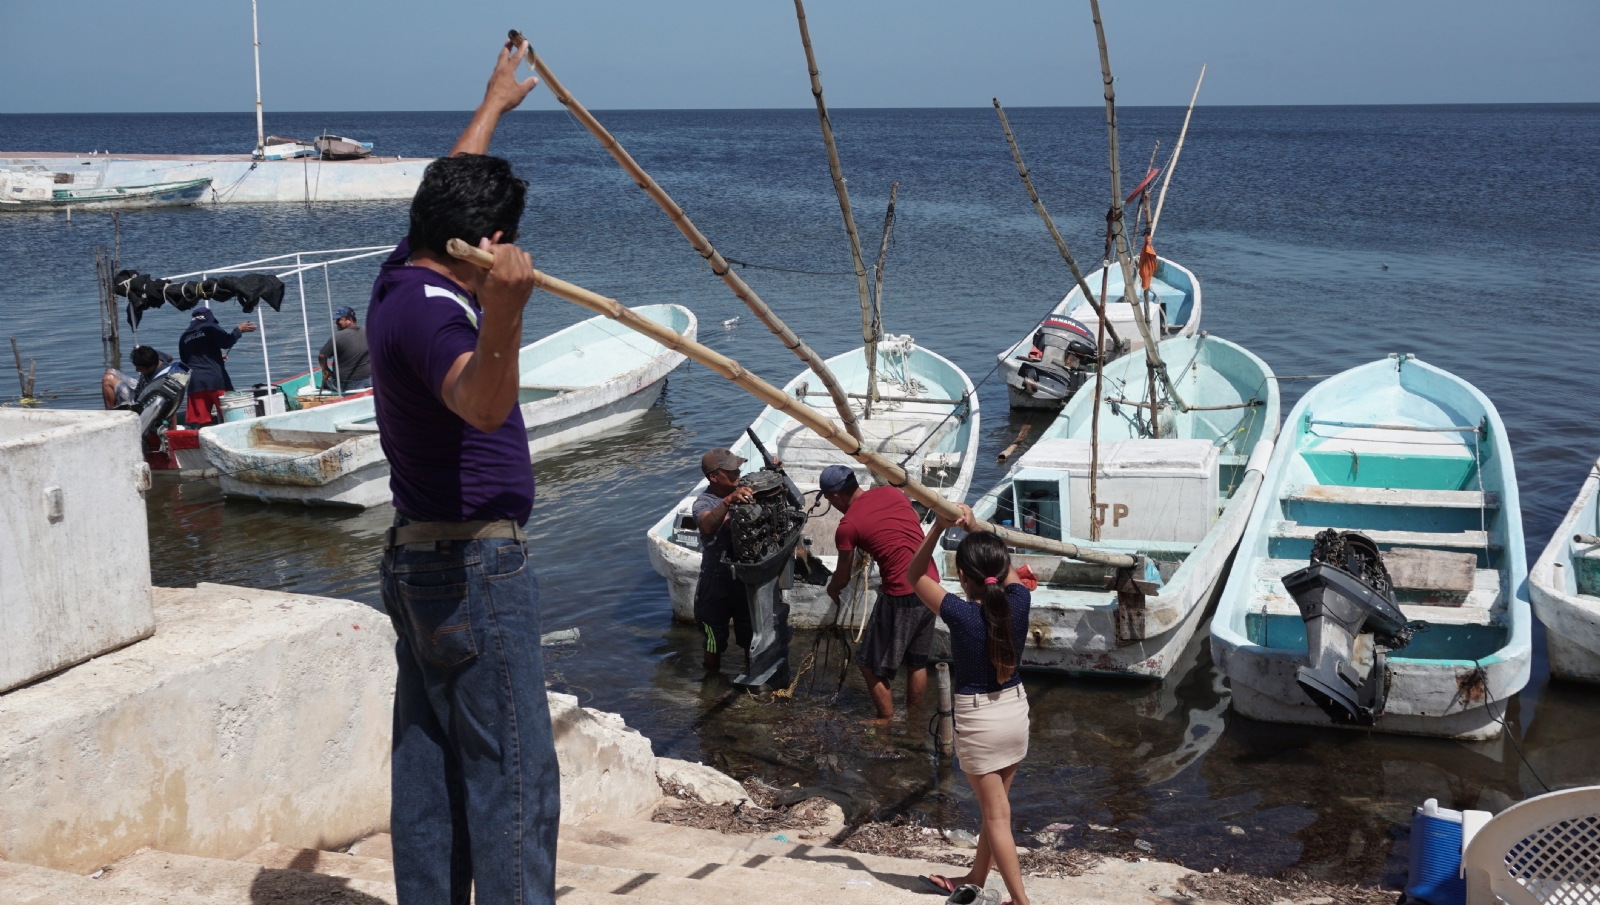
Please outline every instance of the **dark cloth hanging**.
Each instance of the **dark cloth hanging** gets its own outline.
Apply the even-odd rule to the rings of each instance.
[[[277,277],[266,274],[249,274],[212,280],[175,282],[159,279],[131,270],[122,270],[114,277],[114,292],[129,299],[127,318],[131,327],[137,329],[144,310],[168,304],[181,311],[191,310],[202,301],[225,301],[239,299],[243,313],[250,314],[264,300],[275,312],[280,310],[286,286]]]
[[[228,331],[220,326],[210,308],[204,307],[195,310],[188,327],[179,339],[179,353],[182,363],[190,369],[191,377],[187,388],[191,394],[212,391],[229,391],[234,389],[224,363],[223,353],[237,343],[242,334],[238,328]]]

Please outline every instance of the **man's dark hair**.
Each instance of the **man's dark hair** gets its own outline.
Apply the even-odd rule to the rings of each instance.
[[[526,181],[514,175],[509,163],[501,158],[486,155],[465,154],[436,160],[427,167],[411,206],[408,242],[412,249],[425,249],[445,256],[448,239],[457,238],[473,245],[501,230],[503,243],[515,242],[525,203]]]
[[[145,345],[135,346],[130,356],[131,363],[137,368],[146,368],[156,365],[160,359],[156,349]]]

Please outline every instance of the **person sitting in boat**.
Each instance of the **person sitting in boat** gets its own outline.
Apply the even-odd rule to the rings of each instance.
[[[319,352],[322,375],[322,385],[325,390],[332,388],[342,392],[370,388],[372,384],[366,333],[357,323],[356,314],[351,306],[341,306],[334,312],[337,333],[326,342]],[[334,373],[334,360],[337,360],[337,378]]]
[[[702,560],[695,593],[694,616],[704,635],[704,670],[717,673],[721,667],[721,656],[728,644],[730,619],[735,641],[749,653],[752,637],[752,625],[744,586],[734,576],[732,568],[723,560],[731,549],[732,539],[728,512],[732,503],[752,501],[754,495],[749,488],[739,486],[742,465],[747,461],[725,448],[715,448],[702,455],[701,466],[709,486],[692,503],[692,515],[700,533]]]
[[[881,581],[868,628],[855,656],[880,720],[890,720],[894,714],[891,684],[902,667],[906,670],[906,705],[908,714],[919,705],[926,691],[928,662],[934,637],[934,614],[920,603],[904,572],[924,536],[918,516],[903,491],[889,485],[863,490],[851,468],[837,463],[822,470],[818,487],[832,506],[844,513],[834,533],[839,563],[826,590],[836,606],[854,571],[850,565],[853,552],[859,548],[878,563]],[[926,572],[937,583],[938,570],[930,561]]]
[[[199,307],[192,312],[190,324],[179,340],[180,359],[191,373],[184,421],[192,428],[223,421],[220,405],[222,395],[234,388],[225,365],[226,351],[239,341],[242,335],[256,331],[256,324],[247,320],[231,331],[222,329],[209,307]]]
[[[142,345],[135,347],[130,356],[130,360],[138,376],[130,375],[118,369],[108,369],[102,377],[102,390],[104,407],[108,410],[132,408],[143,390],[160,377],[165,376],[173,362],[172,357],[151,347]]]

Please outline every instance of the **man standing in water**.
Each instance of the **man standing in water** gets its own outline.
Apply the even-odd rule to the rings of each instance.
[[[742,465],[747,461],[724,447],[705,452],[700,463],[709,486],[692,503],[692,514],[700,533],[702,560],[695,591],[694,616],[704,635],[703,667],[709,673],[720,671],[722,654],[728,645],[730,619],[733,626],[735,641],[749,654],[752,638],[752,622],[743,585],[735,579],[732,568],[722,560],[731,549],[732,539],[728,523],[731,504],[751,501],[753,494],[749,488],[739,486]]]
[[[892,485],[863,490],[850,467],[836,464],[822,470],[818,487],[831,504],[844,514],[835,532],[839,563],[826,590],[837,606],[852,573],[851,562],[853,551],[859,548],[869,554],[878,564],[881,585],[868,626],[855,660],[864,677],[879,720],[890,720],[894,714],[891,683],[902,667],[906,669],[907,714],[920,703],[926,690],[927,669],[934,633],[934,614],[923,605],[905,578],[906,568],[925,537],[920,522],[907,496]],[[940,576],[931,561],[926,572],[936,582]]]
[[[531,513],[535,484],[518,396],[518,352],[522,335],[522,311],[535,283],[531,257],[515,247],[527,186],[503,159],[485,156],[499,117],[517,107],[538,81],[515,78],[528,47],[507,44],[500,54],[483,101],[448,157],[430,164],[411,205],[409,234],[379,270],[367,316],[377,422],[390,469],[395,521],[387,533],[381,569],[383,601],[398,633],[393,737],[391,826],[400,905],[478,903],[553,903],[560,779],[542,670],[538,592],[521,526]],[[488,272],[449,256],[445,244],[454,237],[476,245],[495,257]]]

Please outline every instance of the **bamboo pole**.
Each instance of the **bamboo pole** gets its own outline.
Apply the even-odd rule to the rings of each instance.
[[[936,741],[938,753],[945,758],[954,754],[953,702],[952,685],[948,662],[938,662],[935,666],[936,687],[938,696],[938,708],[936,726]]]
[[[1098,474],[1099,468],[1098,447],[1100,412],[1103,395],[1103,375],[1104,363],[1103,358],[1096,361],[1094,396],[1091,417],[1091,457],[1089,473],[1089,517],[1090,539],[1094,541],[1100,541],[1100,526],[1098,496]],[[1101,298],[1103,304],[1106,293],[1109,271],[1109,260],[1102,270]],[[1106,319],[1102,317],[1097,337],[1097,348],[1102,344]]]
[[[1018,171],[1036,211],[1040,216],[1072,274],[1080,290],[1093,308],[1101,322],[1105,324],[1114,348],[1120,347],[1122,343],[1113,326],[1108,323],[1103,304],[1097,300],[1063,238],[1059,232],[1033,185],[1030,173],[1024,163],[1003,108],[997,98],[993,98],[992,102],[998,114]]]
[[[802,0],[794,0],[799,30],[807,62],[811,87],[818,113],[821,130],[827,153],[830,173],[836,192],[850,247],[862,312],[864,335],[870,330],[872,301],[857,228],[825,100],[818,67],[811,42]],[[869,380],[869,394],[876,395],[876,342],[868,338],[867,361]]]
[[[1147,363],[1158,371],[1173,403],[1181,412],[1188,410],[1166,370],[1147,322],[1134,294],[1134,275],[1125,228],[1120,173],[1119,150],[1113,79],[1098,0],[1090,0],[1097,37],[1104,87],[1110,161],[1112,204],[1107,216],[1108,233],[1124,275],[1124,298],[1133,310],[1134,319],[1145,344]]]
[[[660,206],[687,240],[740,300],[821,380],[849,434],[859,439],[862,433],[841,386],[819,355],[799,338],[742,279],[691,221],[681,207],[641,168],[608,130],[566,90],[530,46],[527,57],[553,95],[595,136],[602,146],[643,190]],[[524,40],[520,34],[512,32],[512,40]]]
[[[876,401],[880,398],[876,377],[877,345],[882,336],[882,306],[881,301],[884,269],[892,230],[898,186],[898,181],[892,183],[879,252],[874,270],[874,285],[871,325],[864,324],[868,381],[868,402],[863,413],[864,418],[871,418],[871,402]]]
[[[611,299],[535,270],[535,287],[616,321],[629,328],[691,358],[725,377],[773,408],[790,416],[926,507],[950,519],[960,516],[956,505],[910,477],[904,468],[863,445],[830,419],[745,369],[736,361],[639,314]],[[1008,545],[1120,568],[1131,568],[1137,564],[1133,555],[1113,554],[1019,532],[979,520],[973,526],[974,530],[997,533]],[[458,239],[450,239],[446,250],[453,256],[486,268],[493,265],[493,256]]]
[[[1151,219],[1149,230],[1152,237],[1157,227],[1168,186],[1182,149],[1190,119],[1207,66],[1203,65],[1180,132],[1180,136],[1171,158],[1168,163],[1154,213]]]

